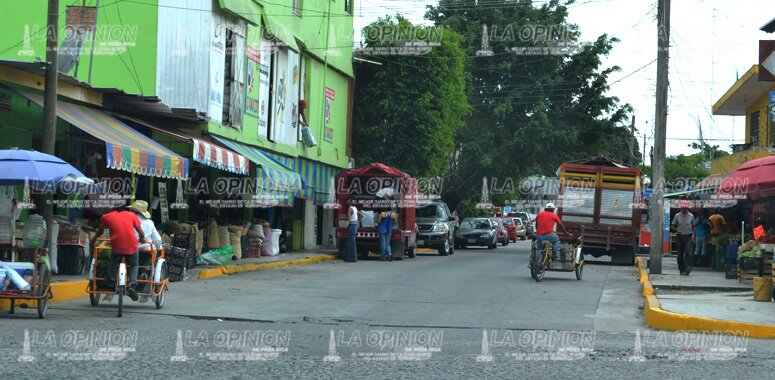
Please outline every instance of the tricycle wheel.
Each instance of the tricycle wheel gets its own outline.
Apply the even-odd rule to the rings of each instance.
[[[118,296],[118,306],[117,317],[121,318],[122,316],[123,300],[125,292],[125,286],[119,286],[117,290]]]
[[[408,250],[408,257],[411,258],[415,258],[416,256],[416,247],[413,247]]]
[[[577,280],[582,280],[583,274],[583,261],[576,266],[575,273]]]
[[[154,285],[153,289],[154,293],[159,293],[159,295],[155,297],[155,304],[157,309],[161,309],[164,306],[166,299],[167,286],[166,286],[165,282],[168,277],[167,272],[167,266],[166,262],[162,263],[161,274],[159,281],[162,284]]]
[[[40,319],[44,319],[47,311],[48,300],[50,296],[50,286],[49,288],[51,274],[49,268],[42,264],[38,272],[38,277],[36,285],[36,290],[35,295],[40,298],[37,299],[37,305],[38,315]]]
[[[89,298],[91,306],[98,306],[100,300],[100,296],[102,296],[98,293],[91,293],[91,292],[96,291],[94,284],[94,280],[90,280],[89,287],[90,292],[89,296]]]

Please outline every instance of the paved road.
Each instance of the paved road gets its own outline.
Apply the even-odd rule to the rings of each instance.
[[[655,331],[646,329],[640,317],[638,287],[631,268],[597,264],[587,265],[583,281],[577,281],[572,273],[548,273],[543,283],[534,283],[527,270],[528,243],[522,242],[493,250],[479,249],[460,250],[448,258],[431,255],[389,263],[372,260],[355,263],[332,262],[174,284],[167,306],[158,312],[149,304],[131,304],[123,319],[115,318],[113,304],[91,308],[86,300],[51,305],[47,320],[37,320],[30,311],[13,317],[0,313],[0,358],[6,373],[20,373],[23,378],[119,376],[144,377],[164,375],[185,378],[471,378],[542,378],[563,376],[617,378],[689,378],[770,376],[775,364],[771,354],[774,342]],[[29,349],[25,352],[25,330]]]

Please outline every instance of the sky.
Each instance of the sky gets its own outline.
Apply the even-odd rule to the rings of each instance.
[[[669,66],[669,88],[667,138],[667,155],[695,153],[688,145],[698,141],[701,127],[704,140],[729,151],[729,144],[741,144],[745,142],[744,117],[712,116],[712,106],[750,67],[758,62],[758,40],[763,39],[775,39],[775,35],[762,32],[759,28],[775,17],[775,2],[759,0],[672,0],[671,5],[671,44]],[[603,60],[603,67],[619,66],[621,71],[610,76],[609,83],[613,83],[608,93],[633,106],[638,138],[641,145],[646,137],[646,153],[652,148],[654,127],[657,43],[656,0],[579,0],[569,8],[569,21],[580,26],[581,41],[592,41],[604,33],[619,39],[610,55]],[[425,6],[438,2],[425,0],[358,0],[355,4],[355,31],[384,15],[399,13],[414,23],[431,24],[423,18]],[[545,0],[537,0],[534,4],[543,4]]]

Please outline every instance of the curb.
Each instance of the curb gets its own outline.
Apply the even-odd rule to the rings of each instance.
[[[636,258],[637,266],[637,275],[641,284],[641,292],[644,297],[644,320],[649,327],[660,330],[702,332],[725,333],[744,335],[751,338],[775,339],[775,325],[770,325],[731,321],[701,317],[667,311],[661,308],[658,298],[654,292],[653,286],[648,276],[648,271],[642,258]]]
[[[330,261],[338,259],[336,255],[323,254],[294,260],[263,263],[232,264],[199,270],[198,275],[191,277],[191,280],[209,279],[227,275],[292,266],[308,265],[325,261]],[[51,282],[52,296],[48,303],[63,302],[88,297],[86,290],[88,285],[88,280],[76,280],[72,281]],[[17,308],[21,304],[25,303],[30,307],[35,307],[36,303],[32,300],[17,300]],[[10,306],[10,300],[4,299],[0,301],[0,309],[7,310]]]
[[[265,263],[230,264],[214,268],[202,269],[195,278],[202,279],[208,279],[222,276],[255,271],[279,268],[283,267],[294,266],[307,265],[325,261],[330,261],[338,259],[336,255],[319,255],[301,259],[285,261],[280,261]]]

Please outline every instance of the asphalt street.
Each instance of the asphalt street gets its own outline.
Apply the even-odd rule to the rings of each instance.
[[[494,250],[476,249],[458,250],[453,256],[424,255],[395,262],[369,260],[356,263],[331,262],[172,284],[166,307],[157,311],[151,303],[127,305],[124,318],[115,318],[115,301],[92,308],[87,299],[50,305],[48,318],[40,321],[32,310],[22,310],[12,317],[0,310],[0,358],[4,372],[16,378],[159,378],[461,378],[706,378],[771,377],[775,364],[772,355],[775,342],[728,336],[663,332],[648,329],[642,322],[639,291],[633,268],[588,262],[581,282],[571,273],[548,273],[541,284],[531,280],[527,266],[529,242],[518,242]]]

